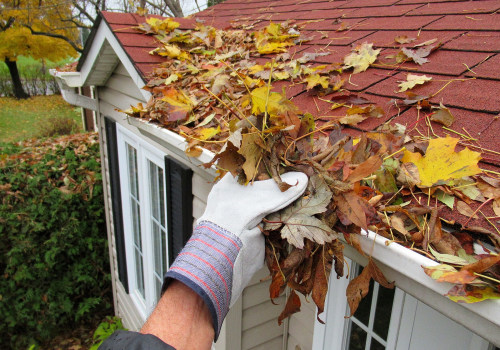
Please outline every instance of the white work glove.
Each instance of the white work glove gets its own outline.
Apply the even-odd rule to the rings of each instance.
[[[257,226],[265,216],[286,207],[298,198],[306,189],[308,178],[304,173],[290,172],[281,176],[282,180],[292,186],[286,192],[281,192],[274,180],[257,181],[246,186],[240,185],[229,173],[214,186],[208,197],[206,210],[198,221],[191,238],[176,259],[166,275],[166,287],[170,278],[179,280],[199,294],[205,301],[212,315],[215,332],[215,340],[217,339],[222,323],[229,309],[237,299],[254,274],[263,266],[265,252],[264,237]]]

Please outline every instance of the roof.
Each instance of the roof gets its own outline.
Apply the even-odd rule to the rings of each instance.
[[[430,82],[413,88],[412,92],[418,95],[432,96],[429,100],[433,105],[445,104],[456,119],[452,130],[448,130],[431,121],[432,129],[437,135],[459,136],[457,133],[470,136],[469,148],[483,153],[482,168],[500,173],[500,140],[497,136],[500,131],[500,71],[498,67],[500,60],[500,1],[378,0],[356,0],[348,1],[316,0],[294,1],[290,0],[258,1],[227,0],[223,3],[209,8],[189,18],[177,19],[181,29],[192,29],[198,21],[221,29],[244,28],[253,31],[267,26],[271,21],[276,23],[287,21],[301,25],[301,35],[311,40],[291,48],[292,55],[309,52],[328,53],[309,62],[314,64],[341,63],[352,47],[366,42],[381,50],[377,62],[362,74],[343,73],[344,89],[363,97],[383,108],[386,116],[379,118],[370,118],[347,130],[352,133],[374,130],[387,122],[405,125],[414,133],[427,132],[426,121],[415,108],[395,103],[408,97],[404,92],[398,92],[398,83],[406,80],[407,73],[422,74],[434,78]],[[163,57],[148,53],[159,46],[153,36],[146,35],[134,28],[145,21],[145,17],[134,14],[103,12],[102,17],[109,26],[145,82],[155,66],[164,61]],[[428,56],[429,62],[422,65],[411,62],[394,65],[394,57],[401,45],[395,42],[395,37],[406,37],[415,39],[409,46],[435,39],[442,45]],[[285,87],[287,96],[304,112],[309,112],[316,116],[328,114],[331,104],[306,92],[303,86],[278,82],[273,85],[276,92]],[[467,218],[444,208],[443,215],[463,225]],[[486,221],[472,219],[469,224],[492,228]],[[257,62],[269,61],[273,55],[265,55],[255,58]],[[495,217],[490,208],[484,208],[486,216]]]

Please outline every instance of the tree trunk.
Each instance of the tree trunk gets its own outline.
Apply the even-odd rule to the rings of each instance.
[[[180,6],[179,0],[164,0],[165,3],[174,16],[175,17],[180,18],[184,17],[184,16],[181,5]]]
[[[22,99],[30,97],[29,96],[24,90],[21,81],[17,65],[17,61],[13,60],[8,59],[10,58],[5,58],[5,62],[9,70],[12,80],[14,96],[18,99]]]

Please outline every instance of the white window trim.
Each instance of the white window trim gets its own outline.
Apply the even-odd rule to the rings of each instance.
[[[165,172],[164,157],[166,155],[122,126],[117,123],[117,135],[119,167],[121,182],[122,206],[124,222],[124,231],[127,269],[129,288],[129,296],[139,312],[143,320],[145,321],[154,308],[157,302],[155,293],[154,274],[154,253],[153,246],[152,229],[150,221],[151,212],[150,203],[150,181],[147,181],[149,174],[149,160]],[[133,244],[133,233],[131,227],[131,207],[128,198],[130,191],[130,185],[128,179],[124,174],[128,174],[128,161],[126,157],[126,143],[135,148],[137,152],[137,158],[141,227],[144,281],[145,299],[141,296],[137,289]],[[167,203],[166,192],[167,183],[164,183],[164,203]],[[168,248],[164,253],[168,262]]]

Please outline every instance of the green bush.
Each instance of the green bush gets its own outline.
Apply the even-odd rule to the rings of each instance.
[[[78,134],[41,141],[30,141],[16,145],[0,145],[0,257],[1,274],[0,279],[0,342],[2,348],[25,349],[32,343],[42,344],[58,334],[74,327],[79,322],[89,321],[111,313],[110,279],[100,166],[99,147],[96,134]]]
[[[64,116],[56,116],[45,119],[40,120],[38,123],[38,133],[40,137],[52,137],[57,136],[68,135],[76,132],[79,130],[79,126],[73,118]]]

